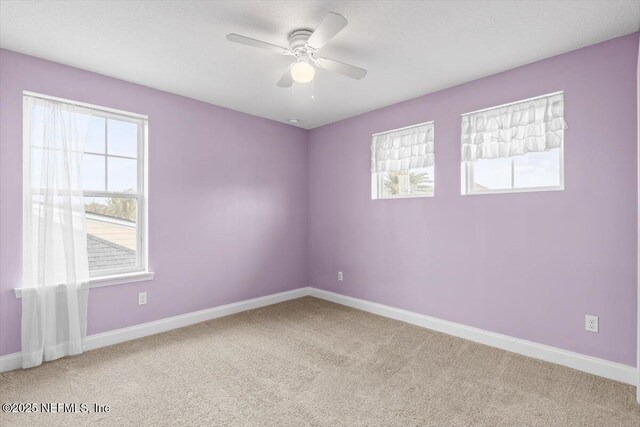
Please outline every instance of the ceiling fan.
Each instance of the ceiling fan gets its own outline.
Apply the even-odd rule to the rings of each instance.
[[[317,52],[339,32],[347,25],[347,20],[341,15],[333,12],[329,12],[315,31],[300,29],[293,31],[289,36],[289,48],[283,47],[232,33],[225,36],[229,41],[272,51],[283,55],[295,57],[295,62],[290,66],[277,83],[278,87],[291,87],[294,81],[300,83],[307,83],[314,79],[315,67],[341,74],[354,79],[361,79],[367,74],[367,70],[331,59],[316,56]]]

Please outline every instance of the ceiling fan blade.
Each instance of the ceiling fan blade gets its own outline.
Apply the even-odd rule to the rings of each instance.
[[[312,34],[307,41],[308,45],[316,49],[320,49],[340,31],[348,24],[347,20],[341,15],[330,11],[325,17],[316,30]]]
[[[334,60],[326,58],[318,58],[316,64],[319,68],[338,73],[354,79],[361,79],[366,76],[367,70],[360,68],[347,64]]]
[[[289,53],[289,50],[286,48],[265,42],[254,39],[236,34],[232,33],[226,36],[227,40],[237,43],[245,45],[273,51],[284,55]]]
[[[288,67],[287,69],[280,79],[277,84],[278,87],[282,87],[284,88],[291,87],[293,83],[293,81],[290,70],[291,68],[292,67]]]

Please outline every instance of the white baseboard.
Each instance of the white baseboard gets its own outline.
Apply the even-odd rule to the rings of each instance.
[[[336,303],[433,330],[523,355],[564,366],[635,386],[637,379],[637,370],[633,367],[533,342],[479,329],[392,307],[315,288],[309,288],[309,295]]]
[[[309,293],[309,288],[300,288],[289,291],[278,293],[203,310],[176,316],[142,324],[93,335],[87,337],[83,347],[87,351],[147,336],[156,334],[229,315],[270,305],[305,296]],[[22,368],[21,352],[0,356],[0,372],[4,372]]]
[[[0,373],[15,370],[21,368],[22,362],[21,353],[17,352],[2,356],[0,356]]]
[[[636,368],[516,338],[467,326],[388,306],[311,287],[306,287],[285,292],[274,294],[151,322],[89,336],[86,341],[85,350],[91,350],[179,328],[225,316],[298,298],[308,295],[375,314],[405,322],[501,349],[546,361],[636,386],[637,374]],[[14,353],[0,357],[0,373],[21,368],[21,353]]]

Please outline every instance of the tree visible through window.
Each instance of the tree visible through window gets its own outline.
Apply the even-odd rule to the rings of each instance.
[[[137,205],[135,199],[126,199],[109,197],[105,199],[103,203],[96,201],[92,201],[85,204],[85,209],[87,213],[103,215],[132,221],[136,220]]]
[[[387,196],[408,195],[413,194],[417,195],[424,194],[428,194],[433,192],[433,181],[428,172],[394,171],[396,172],[388,172],[383,175],[383,194]]]

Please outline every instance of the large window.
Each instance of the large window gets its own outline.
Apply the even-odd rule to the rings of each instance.
[[[371,145],[372,157],[371,177],[372,181],[372,199],[386,199],[434,196],[434,133],[433,122],[422,124],[372,135],[372,141]]]
[[[561,92],[462,115],[462,139],[461,190],[462,194],[477,194],[561,190],[564,188],[563,152],[564,146],[564,98]]]
[[[143,116],[81,104],[86,113],[72,113],[82,115],[82,133],[86,135],[81,165],[81,182],[84,201],[87,236],[87,252],[91,277],[109,276],[147,270],[146,225],[146,173],[145,168],[147,119]],[[32,186],[38,186],[42,159],[42,149],[35,143],[30,148],[30,181]],[[32,140],[38,141],[38,134],[43,128],[44,107],[36,104],[27,116],[31,123],[26,123],[32,134]]]

